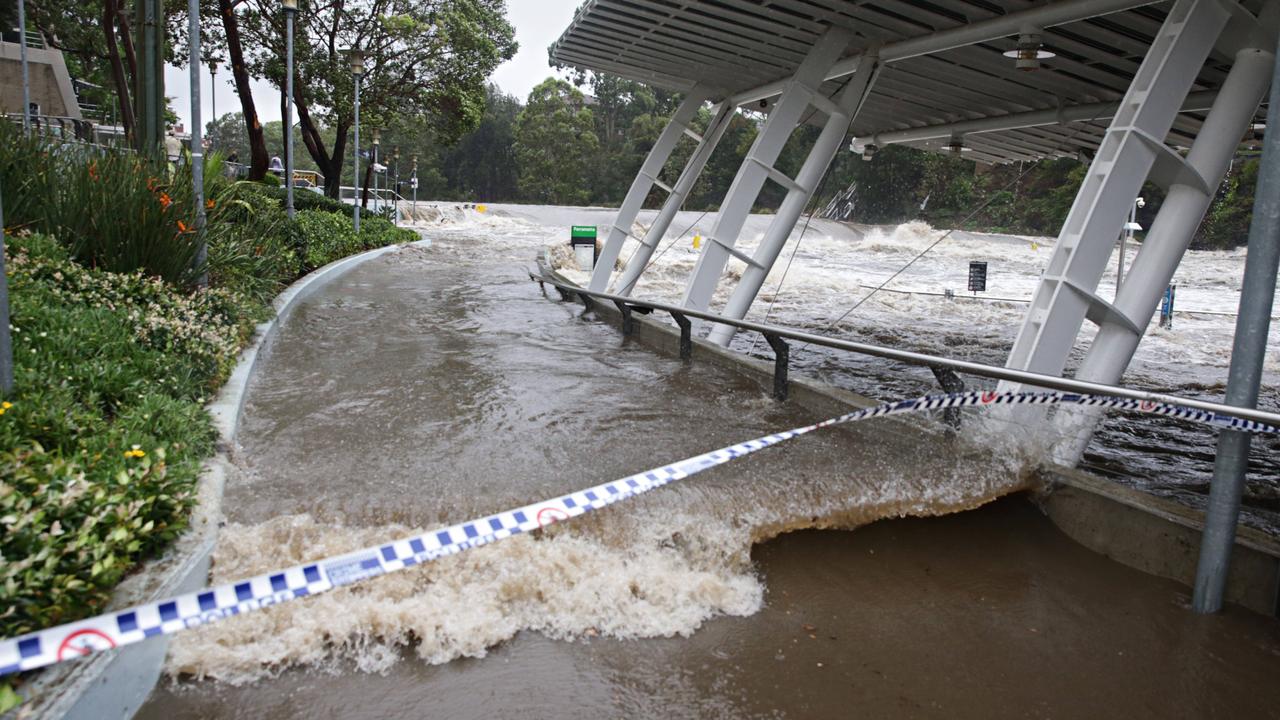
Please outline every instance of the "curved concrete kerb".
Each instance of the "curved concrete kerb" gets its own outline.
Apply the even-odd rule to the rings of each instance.
[[[164,556],[145,564],[116,590],[108,609],[118,609],[199,589],[207,584],[210,560],[222,519],[221,504],[223,489],[248,386],[261,350],[274,339],[279,327],[301,301],[361,264],[404,247],[393,245],[364,252],[331,263],[298,280],[274,299],[275,317],[256,328],[254,338],[242,352],[230,377],[207,408],[219,433],[218,452],[205,462],[189,529]],[[88,719],[131,718],[158,682],[169,643],[168,636],[159,636],[147,642],[50,668],[22,690],[28,701],[19,709],[23,717]],[[407,245],[424,247],[431,244],[425,238]]]

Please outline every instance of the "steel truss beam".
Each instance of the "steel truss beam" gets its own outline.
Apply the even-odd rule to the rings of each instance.
[[[1103,383],[1118,382],[1132,358],[1162,296],[1213,199],[1215,191],[1224,178],[1240,137],[1247,131],[1270,82],[1275,58],[1271,49],[1241,49],[1200,134],[1185,159],[1187,172],[1169,174],[1165,179],[1167,197],[1116,295],[1113,315],[1103,316],[1089,351],[1075,375],[1077,379]],[[1102,414],[1072,409],[1057,414],[1054,421],[1067,439],[1055,449],[1060,461],[1073,466],[1082,455]]]
[[[1058,109],[1038,110],[978,119],[933,125],[854,138],[851,148],[860,153],[866,145],[886,146],[891,144],[908,143],[926,140],[949,138],[955,135],[967,135],[1064,124],[1081,121],[1110,120],[1122,106],[1122,102],[1105,102],[1064,106]],[[1211,108],[1218,94],[1215,90],[1189,94],[1178,112],[1201,112]]]
[[[681,305],[703,311],[707,309],[730,257],[737,257],[750,265],[755,261],[734,248],[743,226],[766,180],[773,180],[793,190],[797,184],[774,167],[784,145],[800,122],[802,115],[811,105],[825,111],[832,102],[817,92],[818,86],[849,44],[852,34],[842,28],[834,27],[827,30],[817,41],[792,78],[787,81],[779,99],[746,155],[726,195],[714,227],[703,247],[685,290]]]
[[[678,141],[684,136],[694,118],[709,94],[707,89],[696,85],[688,93],[654,144],[632,183],[612,225],[604,247],[599,257],[588,288],[598,292],[607,288],[611,272],[645,199],[656,184],[670,192],[671,188],[660,181],[659,177]]]
[[[688,195],[720,140],[736,115],[736,108],[726,103],[721,103],[701,137],[697,146],[680,175],[632,257],[628,260],[616,283],[617,293],[626,296],[631,294],[639,278],[646,268],[653,254]],[[592,277],[593,289],[596,277]]]
[[[848,130],[867,98],[879,72],[880,65],[874,50],[861,54],[858,69],[830,107],[827,121],[759,244],[729,300],[722,314],[735,319],[744,318],[785,244],[800,215],[816,191],[832,160],[841,147]],[[727,347],[737,330],[733,325],[719,324],[712,328],[707,340]]]
[[[1153,168],[1177,176],[1171,184],[1205,185],[1204,178],[1163,143],[1197,73],[1230,16],[1219,0],[1177,0],[1128,90],[1098,150],[1064,224],[1047,267],[1038,286],[1006,367],[1060,376],[1084,319],[1133,325],[1133,319],[1097,294],[1097,287],[1132,202]]]

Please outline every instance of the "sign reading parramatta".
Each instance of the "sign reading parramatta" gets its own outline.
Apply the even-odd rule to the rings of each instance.
[[[141,641],[157,635],[170,634],[358,582],[528,532],[533,532],[690,476],[754,452],[825,427],[901,413],[1002,404],[1075,404],[1170,416],[1227,429],[1274,434],[1280,432],[1275,426],[1207,411],[1148,401],[1057,392],[1004,393],[981,391],[923,397],[874,406],[810,425],[760,437],[562,496],[406,538],[231,583],[0,641],[0,675],[31,670]]]

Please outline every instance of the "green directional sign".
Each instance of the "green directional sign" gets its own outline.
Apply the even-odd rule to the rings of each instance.
[[[580,239],[588,239],[594,241],[597,236],[597,226],[573,225],[571,228],[571,239],[577,240]]]

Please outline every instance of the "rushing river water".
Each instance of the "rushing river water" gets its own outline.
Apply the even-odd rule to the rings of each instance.
[[[1051,238],[953,232],[938,242],[945,232],[917,222],[891,227],[850,225],[817,219],[798,226],[747,317],[858,341],[1003,366],[1054,242]],[[1171,330],[1152,324],[1123,380],[1127,386],[1211,400],[1223,399],[1244,260],[1242,249],[1228,252],[1188,252],[1173,281],[1178,285],[1175,321]],[[1105,421],[1087,450],[1083,466],[1121,482],[1201,508],[1205,502],[1215,454],[1216,434],[1202,427],[1154,417],[1114,416]],[[928,369],[812,346],[792,346],[792,362],[800,371],[867,396],[885,400],[939,391]],[[691,238],[711,232],[715,214],[680,213],[633,295],[677,303],[698,255]],[[1271,533],[1280,535],[1280,440],[1273,436],[1254,440],[1245,499],[1245,522]],[[560,236],[568,222],[610,222],[613,211],[502,205],[514,225],[526,224]],[[1260,408],[1280,410],[1280,331],[1273,330],[1268,347]],[[977,297],[965,291],[969,261],[988,262],[988,292]],[[771,218],[751,216],[737,246],[749,253],[758,242]],[[754,334],[739,334],[731,347],[771,358],[769,347]],[[1118,248],[1099,287],[1103,297],[1114,297]],[[1085,322],[1067,373],[1079,363],[1094,327]],[[565,274],[576,280],[586,280],[566,254],[557,256]],[[713,309],[725,302],[735,283],[723,280],[713,301]],[[641,213],[635,234],[642,235],[653,213]],[[995,385],[981,378],[965,378],[972,388]],[[739,276],[745,265],[731,259],[728,273]],[[870,294],[869,298],[832,328],[834,322]],[[635,242],[629,240],[621,258],[630,258]],[[883,291],[871,292],[893,276]],[[1129,262],[1137,249],[1130,245]]]
[[[1247,716],[1277,700],[1257,691],[1275,671],[1280,639],[1274,624],[1238,610],[1213,619],[1191,616],[1176,585],[1121,568],[1068,542],[1021,500],[942,520],[880,524],[853,534],[786,531],[865,525],[882,518],[939,515],[982,505],[1027,486],[1029,462],[910,418],[877,420],[816,433],[564,525],[180,635],[169,652],[169,674],[140,717],[670,717],[835,717],[857,705],[876,715],[957,712],[989,716],[1017,707],[1039,715],[1080,715],[1130,709],[1229,708]],[[303,302],[265,351],[249,392],[212,575],[218,583],[512,507],[818,418],[801,407],[773,402],[757,383],[706,363],[680,363],[630,342],[576,306],[544,297],[524,274],[532,259],[572,221],[600,222],[601,211],[510,208],[460,214],[423,231],[431,246],[404,249],[363,265]],[[902,347],[934,330],[976,339],[945,347],[988,360],[979,337],[1003,343],[1009,329],[957,327],[938,313],[940,305],[908,331],[885,324],[881,339]],[[853,296],[826,290],[806,323],[782,294],[770,319],[812,326]],[[670,250],[642,295],[670,295],[682,250]],[[840,358],[841,380],[858,390],[859,366]],[[902,380],[875,395],[886,397],[922,388]],[[807,360],[814,372],[833,360]]]

